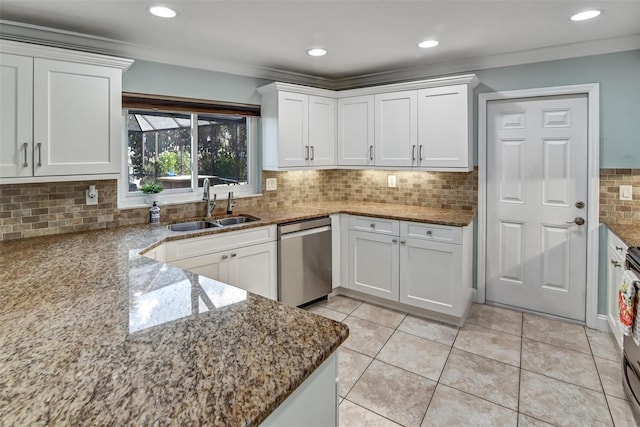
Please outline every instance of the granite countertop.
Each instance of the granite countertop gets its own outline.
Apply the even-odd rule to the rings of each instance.
[[[234,227],[178,233],[161,226],[146,225],[0,242],[0,397],[0,420],[11,425],[40,424],[160,424],[258,425],[330,355],[349,336],[347,326],[316,315],[141,256],[141,252],[164,241],[299,220],[336,213],[343,213],[456,226],[469,225],[475,212],[366,203],[330,202],[278,209],[242,210],[241,201],[236,213],[257,216],[259,221]]]
[[[627,225],[611,224],[607,224],[607,227],[612,231],[629,246],[640,246],[640,225]]]
[[[247,426],[258,425],[346,339],[349,331],[345,325],[143,257],[139,251],[172,234],[164,227],[146,225],[3,242],[0,245],[0,425],[146,425],[157,424]]]

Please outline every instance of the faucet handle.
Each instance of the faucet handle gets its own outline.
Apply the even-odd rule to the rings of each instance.
[[[215,203],[217,199],[217,195],[215,192],[213,195],[213,202]]]

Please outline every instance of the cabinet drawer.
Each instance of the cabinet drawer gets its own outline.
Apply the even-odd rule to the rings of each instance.
[[[626,256],[626,254],[628,247],[616,234],[609,230],[608,233],[608,245],[613,251],[622,256]]]
[[[362,231],[366,231],[397,236],[399,235],[399,221],[371,217],[349,216],[349,229]]]
[[[276,240],[276,226],[261,227],[228,232],[167,242],[166,253],[166,258],[167,262],[185,258],[208,254],[233,248],[257,244]]]
[[[460,244],[462,243],[462,227],[455,227],[420,223],[402,222],[401,225],[401,237],[409,237],[427,240]]]

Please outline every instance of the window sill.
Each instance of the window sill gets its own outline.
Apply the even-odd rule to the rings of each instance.
[[[202,202],[202,189],[198,192],[166,193],[159,193],[158,205],[162,206],[166,206]],[[151,203],[148,203],[146,195],[141,193],[129,193],[122,198],[119,191],[117,208],[122,210],[126,209],[147,208],[151,206]],[[217,201],[228,200],[228,191],[234,191],[234,199],[239,199],[262,196],[262,193],[256,193],[252,191],[254,189],[240,190],[235,187],[212,189],[212,193],[217,194]]]

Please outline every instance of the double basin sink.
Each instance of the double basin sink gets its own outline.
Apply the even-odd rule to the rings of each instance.
[[[192,231],[213,228],[223,228],[260,220],[258,218],[246,215],[241,215],[239,216],[229,217],[212,220],[205,220],[193,221],[171,224],[167,226],[170,231]]]

